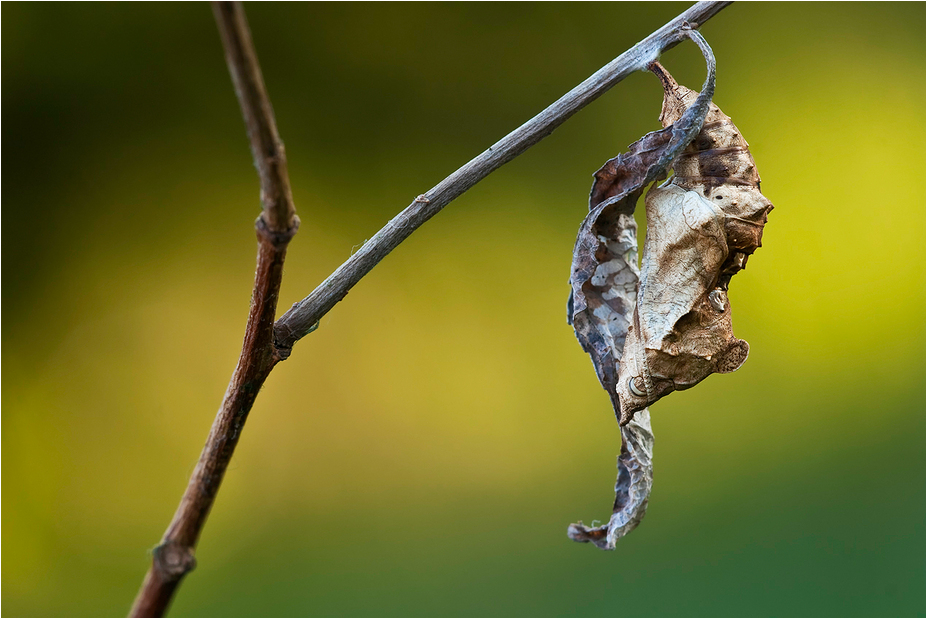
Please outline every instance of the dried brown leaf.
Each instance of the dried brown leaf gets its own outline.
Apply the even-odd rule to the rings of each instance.
[[[616,412],[620,417],[620,405],[616,388],[617,372],[637,295],[639,272],[637,265],[637,228],[633,215],[637,201],[649,184],[664,177],[672,162],[698,134],[709,108],[714,88],[714,59],[709,48],[704,44],[709,71],[703,90],[672,124],[661,130],[647,134],[629,147],[629,151],[607,162],[594,176],[595,180],[590,195],[590,211],[580,227],[573,253],[571,280],[572,290],[568,305],[568,323],[572,325],[582,347],[591,357],[603,387],[611,397]],[[704,41],[698,33],[690,30],[689,34],[703,45]]]
[[[622,438],[622,448],[618,460],[618,475],[615,487],[615,499],[612,515],[608,523],[600,526],[587,527],[581,522],[569,525],[568,532],[570,539],[579,542],[592,542],[601,549],[610,550],[615,548],[617,540],[636,528],[645,514],[653,481],[652,469],[653,439],[649,413],[645,408],[627,424],[621,428]]]
[[[762,232],[772,205],[760,192],[760,179],[746,142],[732,121],[712,103],[701,131],[674,164],[674,178],[647,193],[647,231],[641,268],[641,285],[618,375],[617,388],[623,423],[671,391],[690,388],[711,374],[731,372],[742,366],[749,352],[748,343],[733,336],[730,304],[726,295],[731,277],[744,268],[748,257],[761,245]],[[667,126],[683,116],[698,94],[676,83],[661,65],[654,63],[653,70],[663,81],[665,93],[661,122]]]
[[[746,359],[750,346],[733,335],[727,290],[732,276],[745,267],[747,259],[760,245],[771,204],[760,192],[760,179],[746,142],[729,118],[713,102],[705,109],[700,107],[713,90],[713,60],[703,40],[693,37],[705,53],[710,75],[701,95],[681,86],[656,62],[651,67],[664,84],[664,104],[660,119],[666,129],[690,130],[698,122],[698,134],[680,155],[663,132],[650,133],[632,146],[630,152],[608,162],[595,176],[589,215],[582,225],[574,253],[570,316],[580,343],[591,356],[602,385],[610,395],[623,432],[614,508],[609,523],[595,528],[572,524],[567,533],[575,541],[592,542],[603,549],[613,549],[617,540],[635,527],[643,517],[652,483],[652,435],[647,407],[671,391],[690,388],[712,373],[734,372]],[[646,200],[647,232],[640,272],[636,264],[636,226],[631,214],[646,184],[665,173],[665,154],[678,155],[672,180],[649,192]],[[704,118],[704,124],[693,118],[696,109]]]
[[[580,523],[569,525],[568,536],[578,542],[592,542],[604,549],[613,549],[617,540],[635,528],[644,515],[652,483],[652,461],[653,439],[648,411],[644,410],[635,418],[623,414],[620,392],[617,388],[624,362],[622,358],[638,297],[640,273],[637,266],[637,228],[633,215],[637,200],[649,184],[663,177],[674,160],[700,131],[709,107],[714,88],[715,64],[710,48],[697,31],[685,30],[686,34],[697,43],[705,55],[708,73],[702,92],[686,104],[671,124],[662,130],[648,134],[630,146],[629,152],[608,161],[596,174],[590,197],[590,211],[579,230],[573,256],[568,318],[582,347],[591,357],[601,384],[611,398],[615,412],[622,424],[622,450],[618,460],[618,477],[613,512],[608,523],[598,527],[587,527]]]

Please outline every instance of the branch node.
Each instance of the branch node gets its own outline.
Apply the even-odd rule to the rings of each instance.
[[[265,220],[265,213],[263,212],[255,221],[255,227],[258,238],[271,244],[275,249],[284,250],[290,241],[295,235],[298,230],[300,223],[299,217],[294,214],[292,226],[288,229],[283,231],[278,231],[272,230]]]
[[[192,548],[172,541],[167,541],[156,547],[153,552],[153,565],[167,583],[178,581],[186,574],[196,568],[196,561]]]
[[[294,338],[294,332],[289,326],[278,323],[274,325],[274,351],[277,361],[285,361],[291,354],[293,345],[295,342],[318,329],[321,320],[318,320],[303,332],[297,334]]]

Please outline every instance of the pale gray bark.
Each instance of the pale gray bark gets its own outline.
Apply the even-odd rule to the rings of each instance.
[[[544,138],[574,114],[635,71],[643,71],[663,53],[686,38],[681,32],[684,23],[696,28],[732,3],[728,2],[699,2],[602,68],[533,118],[503,138],[416,199],[404,210],[391,220],[309,295],[294,305],[275,324],[275,345],[285,355],[296,342],[312,330],[321,318],[350,291],[355,284],[414,231],[449,203],[488,175]]]

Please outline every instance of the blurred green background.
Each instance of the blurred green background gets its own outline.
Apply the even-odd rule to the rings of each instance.
[[[441,212],[377,267],[274,372],[259,398],[197,551],[199,568],[185,580],[171,612],[175,615],[827,615],[923,615],[925,567],[925,4],[741,4],[726,9],[702,28],[719,61],[716,101],[749,139],[768,196],[775,205],[761,249],[732,285],[735,333],[752,344],[745,367],[653,406],[656,479],[648,517],[612,554],[567,540],[567,523],[608,519],[620,435],[609,402],[565,320],[570,257],[594,170],[644,133],[658,128],[662,88],[651,74],[637,73]],[[254,270],[258,184],[210,9],[206,4],[6,4],[2,12],[2,354],[2,598],[4,615],[120,615],[126,612],[190,474],[238,356]],[[280,307],[299,300],[408,202],[688,6],[684,3],[568,4],[254,4],[246,7],[287,153],[301,228],[289,251]],[[679,81],[698,88],[705,74],[696,46],[686,43],[662,57]]]

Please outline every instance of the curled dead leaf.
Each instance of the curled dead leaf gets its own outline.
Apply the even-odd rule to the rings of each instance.
[[[674,160],[699,132],[708,112],[714,88],[715,69],[714,58],[706,42],[695,30],[682,31],[697,43],[705,56],[708,76],[702,90],[671,124],[662,130],[648,134],[630,146],[629,151],[607,162],[596,174],[590,197],[589,212],[579,230],[573,256],[568,318],[582,347],[591,357],[601,384],[610,397],[616,414],[622,422],[622,449],[618,461],[618,477],[613,512],[608,523],[598,527],[587,527],[580,523],[569,525],[568,536],[576,541],[591,542],[604,549],[613,549],[617,540],[635,528],[645,514],[652,481],[652,461],[653,439],[648,411],[643,410],[633,419],[622,415],[621,397],[617,388],[626,342],[638,297],[640,273],[637,264],[637,228],[633,215],[637,200],[649,184],[663,177]]]
[[[590,211],[580,229],[574,249],[569,319],[584,350],[589,353],[603,388],[608,392],[621,427],[622,443],[613,513],[608,523],[594,528],[572,523],[568,530],[569,538],[612,550],[617,540],[637,526],[645,512],[652,483],[653,436],[647,407],[672,391],[690,388],[711,374],[731,372],[743,365],[750,346],[733,336],[728,290],[731,277],[745,267],[747,259],[761,244],[763,228],[772,205],[760,192],[760,180],[746,142],[728,117],[710,101],[714,88],[714,59],[702,36],[691,30],[685,33],[700,45],[708,66],[708,77],[700,94],[679,85],[657,62],[650,66],[664,85],[664,102],[660,119],[665,129],[649,134],[631,146],[629,152],[609,161],[597,172],[590,197]],[[648,184],[663,177],[672,163],[675,174],[671,180],[648,193],[646,201],[647,232],[640,270],[637,265],[636,225],[632,216],[637,200]]]
[[[646,197],[647,231],[641,269],[641,284],[617,381],[622,424],[669,392],[690,388],[711,374],[731,372],[741,367],[749,352],[748,343],[733,336],[730,305],[727,295],[731,277],[744,268],[748,258],[760,245],[771,204],[760,192],[760,179],[746,142],[729,117],[712,102],[701,131],[674,163],[674,177],[662,186],[651,190]],[[675,82],[665,69],[655,62],[651,67],[664,84],[664,102],[660,121],[667,126],[681,118],[699,95]]]

